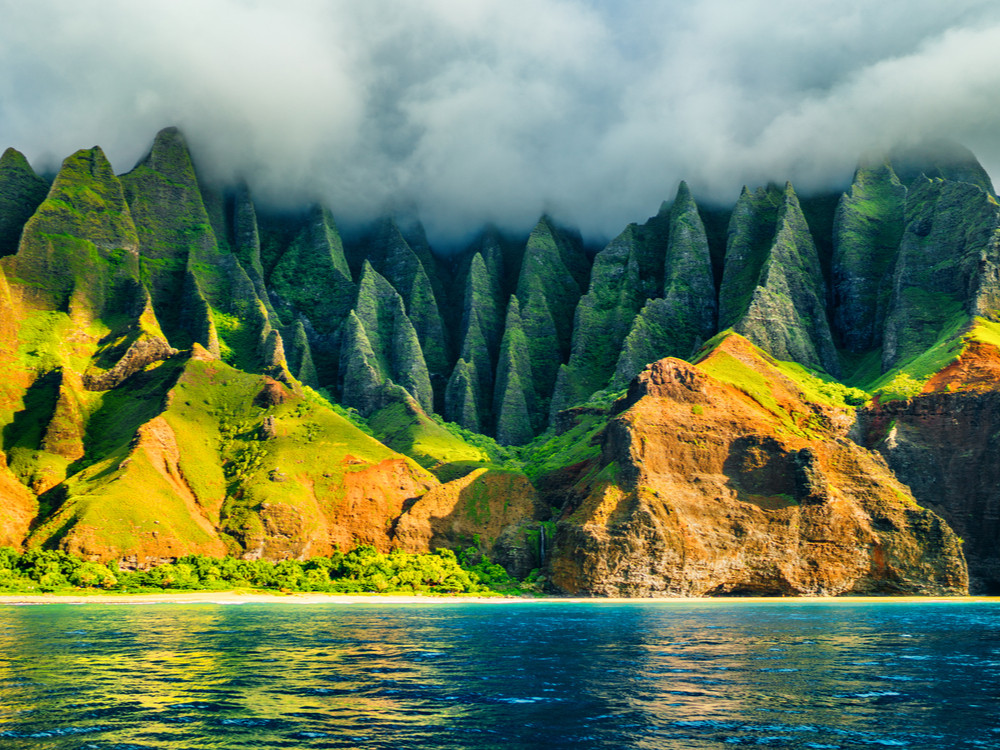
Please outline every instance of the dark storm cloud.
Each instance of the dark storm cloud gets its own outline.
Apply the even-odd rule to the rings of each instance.
[[[641,0],[450,0],[280,3],[245,0],[77,0],[73,2],[0,0],[0,144],[21,148],[38,167],[94,143],[103,145],[119,172],[131,168],[160,127],[176,123],[185,130],[202,168],[223,179],[244,175],[264,200],[289,201],[321,196],[341,218],[361,220],[390,206],[417,208],[435,239],[446,241],[489,221],[525,230],[544,209],[595,237],[613,235],[629,221],[645,219],[686,178],[700,198],[732,202],[743,184],[790,179],[804,191],[843,185],[859,156],[928,137],[949,136],[971,147],[995,175],[1000,172],[1000,8],[993,0],[788,2],[781,0],[704,0],[682,3]]]

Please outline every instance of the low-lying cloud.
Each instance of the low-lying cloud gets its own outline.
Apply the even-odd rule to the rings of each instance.
[[[439,244],[459,239],[488,220],[524,232],[544,210],[595,239],[614,235],[630,221],[642,221],[686,179],[701,200],[730,203],[742,185],[789,179],[805,192],[845,185],[859,157],[928,138],[949,137],[970,147],[993,175],[1000,175],[1000,9],[995,0],[891,0],[877,4],[862,0],[804,3],[787,0],[694,0],[685,4],[641,0],[398,0],[265,2],[261,0],[174,0],[152,4],[127,0],[0,0],[0,145],[20,148],[37,168],[53,168],[74,149],[100,144],[121,173],[142,157],[157,129],[175,123],[185,131],[201,168],[219,179],[246,178],[261,200],[277,203],[321,199],[344,221],[361,222],[389,208],[416,209]]]

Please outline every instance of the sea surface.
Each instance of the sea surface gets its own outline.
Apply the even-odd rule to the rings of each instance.
[[[356,604],[37,605],[0,607],[0,748],[564,748],[936,748],[1000,748],[1000,603],[655,602],[636,604],[543,602],[386,604],[364,599]]]

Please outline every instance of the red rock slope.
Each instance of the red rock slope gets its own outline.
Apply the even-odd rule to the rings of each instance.
[[[697,366],[672,358],[653,363],[634,381],[620,411],[604,431],[601,455],[565,493],[571,500],[561,514],[551,566],[552,582],[570,594],[633,596],[901,594],[959,594],[967,591],[968,579],[959,539],[937,515],[917,506],[908,488],[897,480],[879,455],[847,439],[852,411],[806,391],[808,376],[795,380],[744,339],[732,335]]]

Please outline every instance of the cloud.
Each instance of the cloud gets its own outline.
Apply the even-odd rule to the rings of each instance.
[[[743,184],[790,179],[803,191],[843,186],[860,155],[928,137],[950,136],[973,149],[995,176],[1000,171],[1000,7],[991,0],[896,0],[875,4],[863,0],[805,3],[782,0],[693,0],[687,4],[634,0],[398,0],[265,2],[261,0],[175,0],[155,4],[130,0],[0,1],[0,144],[17,146],[39,167],[53,167],[76,148],[100,144],[121,172],[140,159],[158,128],[178,123],[187,133],[200,167],[218,180],[246,177],[260,199],[276,203],[321,198],[346,222],[363,221],[392,206],[416,209],[439,244],[459,239],[487,220],[525,232],[544,209],[596,239],[615,235],[627,222],[643,220],[686,179],[704,201],[732,202]]]

